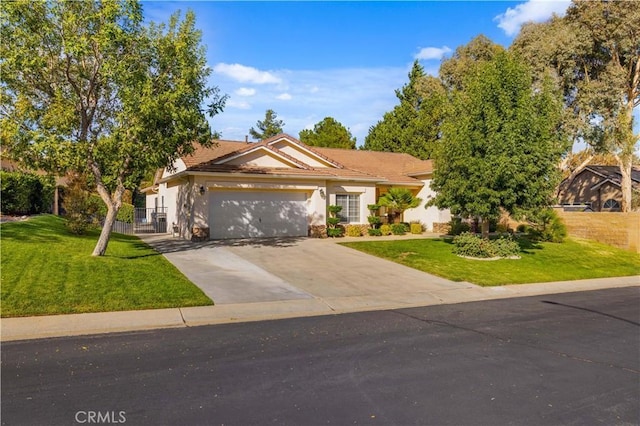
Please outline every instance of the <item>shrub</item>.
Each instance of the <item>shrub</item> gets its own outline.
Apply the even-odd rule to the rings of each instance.
[[[382,234],[382,233],[381,229],[371,228],[367,230],[369,236],[381,236]]]
[[[398,224],[393,224],[390,226],[391,232],[394,235],[402,235],[406,234],[406,228],[404,224],[400,223]]]
[[[107,212],[107,207],[100,196],[96,194],[90,194],[88,202],[91,210],[94,211],[99,221],[103,221],[105,219]],[[123,203],[118,211],[116,218],[116,220],[123,222],[130,223],[134,223],[134,206],[131,204]]]
[[[519,224],[516,229],[517,232],[522,233],[527,233],[529,230],[529,226],[525,224]]]
[[[346,235],[352,237],[358,237],[362,236],[362,229],[360,225],[347,225],[346,228]]]
[[[423,230],[422,224],[418,222],[412,222],[410,225],[410,230],[411,234],[422,234]]]
[[[86,188],[86,184],[79,178],[70,180],[65,191],[63,206],[66,212],[66,225],[70,231],[75,234],[81,235],[85,233],[87,229],[93,225],[97,225],[98,207],[94,200],[90,196]]]
[[[453,218],[450,223],[450,229],[449,234],[455,236],[470,231],[470,226],[467,222],[463,222],[461,218]]]
[[[49,212],[53,201],[55,189],[55,183],[53,177],[36,175],[32,173],[0,171],[1,193],[0,210],[5,214],[35,214]]]
[[[453,240],[454,246],[453,253],[462,256],[481,258],[489,258],[495,256],[490,240],[482,238],[470,233],[466,232],[456,236]]]
[[[381,223],[381,218],[378,216],[368,216],[367,219],[372,228],[377,228]]]
[[[343,233],[343,228],[329,228],[326,230],[328,237],[342,237]]]
[[[567,235],[567,231],[566,227],[555,211],[552,209],[545,209],[538,213],[533,217],[531,218],[532,226],[528,233],[533,240],[558,243],[563,242]]]
[[[391,230],[391,226],[387,224],[383,224],[380,228],[381,234],[385,236],[390,235],[392,231]]]
[[[520,251],[520,247],[517,241],[510,236],[506,237],[501,237],[495,240],[492,240],[491,243],[493,245],[495,256],[506,258],[511,257],[518,256]]]
[[[517,256],[520,251],[518,243],[511,237],[502,237],[495,240],[491,240],[474,235],[470,233],[463,233],[453,239],[454,244],[453,253],[462,256],[481,258],[504,257],[504,258]]]

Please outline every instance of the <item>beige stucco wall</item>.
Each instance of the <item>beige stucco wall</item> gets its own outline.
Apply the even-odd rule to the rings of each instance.
[[[259,167],[291,168],[291,161],[278,156],[263,148],[250,153],[245,154],[240,157],[227,161],[225,164],[241,166],[239,165],[247,165]]]
[[[451,219],[451,215],[449,210],[441,210],[434,206],[432,206],[425,208],[426,203],[430,201],[437,194],[430,188],[431,179],[423,179],[424,186],[417,192],[416,196],[422,199],[421,203],[418,207],[404,211],[404,218],[405,222],[417,221],[421,222],[427,231],[433,231],[433,223],[440,223],[449,222]]]
[[[623,213],[619,212],[566,212],[561,209],[555,209],[566,225],[569,235],[593,240],[640,253],[640,212]]]
[[[300,161],[313,167],[320,167],[318,168],[328,167],[328,165],[324,162],[317,160],[312,156],[304,151],[293,146],[287,141],[280,141],[273,144],[274,147],[283,152]]]

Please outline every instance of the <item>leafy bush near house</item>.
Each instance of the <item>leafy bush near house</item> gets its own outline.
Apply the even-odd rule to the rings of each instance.
[[[381,234],[384,236],[391,235],[391,226],[388,224],[382,224],[380,228]]]
[[[450,228],[449,235],[457,236],[463,233],[471,231],[470,230],[470,226],[467,222],[463,222],[461,218],[453,218],[450,222]]]
[[[484,258],[501,257],[506,258],[519,255],[520,248],[517,242],[511,237],[501,237],[495,240],[486,239],[467,232],[457,235],[453,240],[454,246],[453,253],[462,256],[480,258]]]
[[[368,216],[367,218],[368,222],[372,228],[377,228],[380,226],[381,222],[381,218],[378,216]]]
[[[410,225],[410,230],[411,234],[422,234],[423,230],[422,224],[418,222],[411,222]]]
[[[362,229],[360,225],[348,225],[346,226],[346,230],[345,232],[347,236],[354,237],[358,237],[362,236]]]
[[[529,230],[529,226],[525,224],[519,224],[516,229],[516,232],[521,233],[527,233]]]
[[[402,235],[406,234],[406,228],[404,224],[400,223],[396,224],[392,224],[391,227],[391,233],[394,235]]]
[[[567,230],[565,225],[557,214],[553,209],[545,209],[536,214],[532,217],[528,219],[533,223],[528,233],[531,239],[538,241],[561,243],[563,242],[567,235]]]
[[[381,229],[371,228],[370,227],[367,231],[369,236],[382,236],[382,232]]]
[[[54,198],[55,184],[53,177],[37,175],[33,173],[0,171],[0,190],[2,194],[0,205],[0,210],[4,214],[18,215],[23,214],[36,214],[49,212]]]
[[[344,229],[337,226],[340,222],[340,218],[336,216],[342,210],[342,206],[333,205],[329,205],[327,209],[330,215],[327,219],[327,236],[335,238],[336,237],[340,237],[343,235]]]
[[[89,198],[89,202],[92,207],[95,211],[97,215],[99,220],[103,220],[106,216],[107,212],[107,208],[105,204],[102,200],[100,196],[96,194],[91,194]],[[123,222],[129,223],[133,223],[134,219],[134,206],[131,204],[123,203],[120,208],[116,217],[116,220]]]
[[[338,228],[340,227],[336,228],[329,228],[326,230],[328,238],[329,237],[342,237],[343,235],[343,228]]]

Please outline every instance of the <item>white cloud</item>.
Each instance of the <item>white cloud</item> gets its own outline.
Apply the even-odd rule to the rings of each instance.
[[[440,60],[443,56],[452,51],[449,47],[443,46],[442,48],[432,47],[421,48],[419,52],[415,56],[414,54],[414,59],[423,60]]]
[[[281,83],[281,79],[270,72],[265,71],[261,71],[255,68],[238,64],[233,64],[219,63],[213,67],[214,72],[225,75],[235,80],[243,83],[248,82],[256,84],[277,84]]]
[[[245,101],[238,101],[231,99],[230,99],[226,102],[226,106],[228,107],[246,110],[251,108],[251,104]]]
[[[236,95],[241,96],[247,97],[248,96],[253,96],[256,94],[256,90],[253,88],[249,88],[241,87],[235,91]]]
[[[508,8],[506,12],[495,17],[494,20],[498,22],[498,27],[504,30],[509,37],[517,34],[522,24],[532,21],[535,22],[543,22],[550,18],[554,13],[561,16],[565,13],[567,8],[570,4],[570,0],[528,0],[527,2],[519,4],[514,8]]]
[[[250,98],[240,98],[236,95],[228,101],[225,110],[211,120],[212,129],[221,131],[224,139],[243,140],[250,127],[255,127],[257,120],[263,120],[266,109],[273,109],[284,122],[284,131],[295,137],[305,128],[311,128],[325,117],[333,117],[349,129],[357,139],[357,144],[362,145],[370,127],[378,122],[386,112],[392,110],[398,101],[394,91],[406,84],[408,68],[403,67],[306,70],[279,69],[272,72],[282,80],[280,84],[263,86]],[[212,74],[210,83],[219,87],[222,93],[234,93],[244,86],[233,80]],[[279,97],[287,102],[278,101]],[[250,105],[245,101],[251,99]]]

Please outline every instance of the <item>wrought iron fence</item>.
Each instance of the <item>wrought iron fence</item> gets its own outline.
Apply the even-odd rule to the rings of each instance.
[[[120,221],[115,221],[112,228],[112,232],[130,235],[144,233],[167,233],[167,207],[160,207],[158,208],[134,208],[134,214],[133,223],[129,223]]]

